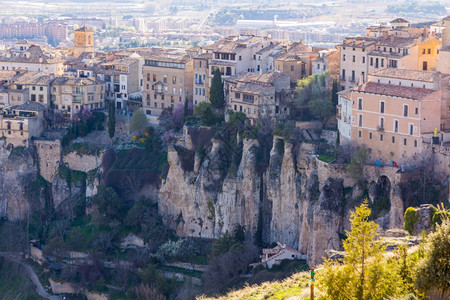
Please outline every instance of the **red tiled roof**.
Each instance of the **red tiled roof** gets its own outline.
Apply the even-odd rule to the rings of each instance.
[[[430,90],[432,89],[418,88],[393,85],[374,83],[376,82],[368,82],[357,87],[355,90],[356,91],[375,94],[390,96],[405,98],[409,99],[420,100],[430,96],[435,93],[437,98],[440,91]]]

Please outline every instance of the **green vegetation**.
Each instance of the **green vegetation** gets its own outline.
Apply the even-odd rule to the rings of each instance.
[[[17,263],[6,260],[4,257],[0,257],[0,294],[2,299],[42,299],[35,291],[35,286],[28,277],[28,276],[22,265]]]
[[[132,117],[129,124],[130,132],[134,133],[138,133],[139,135],[143,134],[145,130],[148,126],[148,121],[146,116],[143,110],[137,110]]]
[[[308,121],[314,119],[319,120],[325,128],[330,118],[335,112],[335,105],[331,102],[334,100],[328,88],[328,72],[321,75],[312,75],[298,81],[296,89],[298,103],[302,106],[299,117],[300,121]]]
[[[195,106],[194,109],[194,117],[195,117],[200,120],[200,124],[204,126],[213,126],[221,122],[222,120],[222,116],[215,113],[211,104],[206,102],[202,102]]]
[[[214,72],[214,75],[211,82],[210,92],[210,96],[209,99],[212,107],[219,110],[224,108],[223,107],[225,106],[225,102],[224,89],[223,83],[220,71],[217,67]]]
[[[8,159],[11,159],[15,157],[20,157],[25,152],[26,148],[22,146],[20,146],[12,148],[10,153],[8,157]]]
[[[366,201],[360,206],[350,216],[351,231],[347,233],[348,237],[343,243],[345,254],[342,265],[334,261],[326,260],[324,266],[324,273],[320,278],[320,282],[319,287],[329,299],[380,299],[397,296],[399,293],[397,286],[391,284],[400,280],[397,274],[390,272],[383,263],[384,246],[380,242],[376,240],[377,235],[376,230],[378,225],[368,220],[371,212]]]
[[[85,118],[81,118],[73,123],[68,129],[67,134],[63,138],[60,144],[64,147],[68,146],[71,141],[79,137],[83,137],[93,131],[98,130],[103,130],[103,124],[105,120],[105,116],[104,113],[96,111],[87,113]]]
[[[405,212],[404,217],[404,223],[403,228],[411,234],[412,234],[414,226],[418,220],[419,216],[415,208],[413,207],[408,207]]]
[[[320,154],[318,155],[318,159],[326,163],[330,163],[336,159],[336,156],[335,155],[330,153],[331,154]]]
[[[418,289],[427,293],[433,290],[439,291],[438,292],[440,299],[445,299],[446,295],[449,296],[450,284],[450,220],[448,217],[444,217],[441,224],[436,224],[436,231],[429,235],[423,248],[425,253],[423,258],[419,261],[416,272],[415,285]]]
[[[366,163],[368,159],[368,153],[367,149],[363,146],[361,147],[360,147],[352,157],[350,161],[350,163],[347,168],[350,174],[353,178],[357,179],[361,182],[365,181],[364,172],[364,168]]]
[[[113,101],[111,101],[109,105],[108,114],[108,131],[109,137],[112,139],[114,137],[115,131],[115,126],[116,122],[115,117],[115,102]]]
[[[79,156],[88,155],[99,155],[100,153],[104,148],[101,146],[97,145],[87,142],[75,142],[77,143],[73,143],[64,150],[64,154],[67,154],[71,152],[76,152]]]

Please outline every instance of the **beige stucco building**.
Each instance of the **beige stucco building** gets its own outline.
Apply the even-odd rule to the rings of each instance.
[[[104,82],[101,81],[95,78],[81,78],[67,76],[63,77],[58,77],[54,79],[51,85],[51,96],[55,111],[61,113],[63,117],[69,120],[73,119],[75,114],[79,112],[82,107],[87,107],[91,109],[102,109],[105,107],[104,90]]]
[[[45,116],[47,108],[42,104],[34,102],[25,102],[27,103],[17,106],[13,106],[7,109],[3,109],[0,119],[0,132],[2,137],[6,138],[7,143],[16,146],[28,146],[29,140],[33,137],[40,137],[45,128]]]
[[[373,161],[377,159],[386,165],[394,161],[399,164],[413,161],[416,155],[422,152],[422,144],[424,140],[429,142],[435,129],[440,129],[440,108],[441,104],[440,77],[438,73],[432,72],[392,69],[386,69],[370,75],[367,82],[351,90],[350,95],[346,95],[352,102],[351,115],[351,140],[364,145],[370,149],[370,157]]]
[[[263,119],[267,119],[274,121],[278,118],[284,118],[288,113],[286,104],[281,100],[285,93],[289,93],[290,87],[290,79],[289,75],[276,71],[272,71],[262,75],[246,72],[240,73],[225,79],[224,81],[226,104],[227,109],[236,112],[243,112],[251,122],[251,125],[256,125],[257,121]]]
[[[173,55],[167,54],[147,58],[143,67],[143,72],[144,76],[142,105],[145,113],[150,118],[152,122],[156,120],[164,108],[174,107],[180,103],[184,103],[186,99],[192,102],[193,78],[193,62],[192,57],[181,54]]]

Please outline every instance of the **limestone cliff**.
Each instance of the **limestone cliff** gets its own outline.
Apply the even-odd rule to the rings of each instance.
[[[34,210],[39,209],[45,205],[45,182],[39,177],[37,157],[34,148],[30,148],[18,147],[14,149],[7,146],[3,139],[0,143],[0,217],[9,219],[13,221],[25,219],[28,214],[31,215]]]

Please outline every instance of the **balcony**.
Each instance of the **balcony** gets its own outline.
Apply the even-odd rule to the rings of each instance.
[[[82,97],[80,96],[74,96],[72,100],[73,103],[82,103]]]

